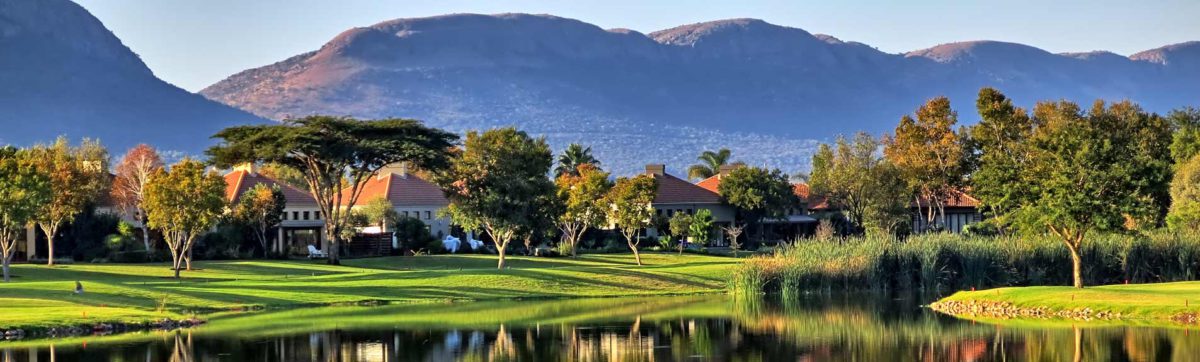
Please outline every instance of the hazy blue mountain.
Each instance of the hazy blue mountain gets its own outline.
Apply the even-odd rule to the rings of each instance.
[[[1054,54],[1026,45],[988,41],[952,43],[903,54],[886,54],[867,45],[751,19],[734,19],[687,25],[646,34],[624,29],[607,30],[580,21],[545,15],[509,14],[491,15],[459,14],[425,18],[399,19],[345,31],[319,49],[266,66],[238,73],[200,92],[214,100],[272,119],[321,113],[374,117],[401,116],[423,119],[437,126],[461,131],[510,124],[548,136],[558,149],[575,140],[590,143],[604,162],[628,173],[648,162],[667,162],[677,173],[703,149],[730,147],[738,159],[796,170],[806,168],[813,141],[862,130],[877,133],[890,131],[902,115],[913,111],[924,99],[948,94],[965,122],[974,122],[974,96],[981,86],[996,86],[1026,106],[1043,99],[1070,99],[1088,103],[1096,99],[1134,99],[1155,112],[1200,102],[1200,43],[1176,44],[1126,57],[1106,52]]]
[[[77,142],[80,137],[99,138],[117,156],[136,143],[150,143],[162,149],[194,153],[202,151],[214,132],[227,125],[260,122],[265,120],[186,91],[158,79],[145,64],[98,20],[77,4],[66,0],[0,0],[0,144],[26,145],[38,142],[49,142],[59,135],[67,135]]]

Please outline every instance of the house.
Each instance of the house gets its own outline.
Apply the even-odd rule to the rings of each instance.
[[[433,236],[440,239],[451,233],[451,219],[439,215],[440,210],[449,206],[449,201],[439,187],[413,173],[410,173],[404,164],[386,166],[364,184],[360,194],[353,207],[363,207],[375,199],[382,198],[390,202],[399,216],[414,218],[423,222]],[[349,189],[343,191],[343,200],[348,200]],[[387,232],[386,226],[382,231]]]
[[[809,215],[808,211],[802,201],[790,209],[787,214],[780,218],[762,220],[765,234],[769,238],[777,241],[794,239],[799,236],[810,235],[815,229],[817,220]],[[743,165],[722,165],[719,170],[718,174],[700,181],[696,185],[719,195],[719,187],[721,180],[733,170]],[[799,192],[795,191],[798,185],[793,185],[794,192],[799,196]],[[807,193],[807,184],[803,188]],[[799,197],[803,201],[808,197]]]
[[[259,173],[253,164],[243,164],[236,167],[224,177],[227,186],[225,196],[230,205],[236,204],[241,197],[254,186],[261,184],[270,187],[279,187],[285,198],[286,202],[280,224],[276,231],[275,240],[271,242],[271,251],[278,253],[287,253],[292,250],[299,252],[311,245],[325,251],[328,243],[324,238],[324,226],[323,215],[315,199],[307,192]]]
[[[964,226],[983,221],[983,216],[979,209],[979,201],[962,190],[957,190],[952,193],[945,206],[945,220],[936,224],[942,224],[944,230],[954,233],[961,233]],[[808,184],[799,183],[795,185],[794,189],[797,196],[806,201],[808,213],[813,214],[836,212],[835,208],[831,207],[825,198],[818,195],[811,195]],[[917,233],[928,231],[932,226],[926,222],[925,216],[929,211],[928,200],[919,199],[910,203],[912,232]]]
[[[714,222],[714,234],[709,243],[710,246],[727,246],[724,233],[719,231],[721,227],[729,226],[734,222],[735,212],[734,208],[723,203],[720,195],[713,191],[666,173],[665,164],[650,164],[645,167],[645,174],[657,180],[657,190],[652,206],[657,217],[669,218],[676,213],[686,213],[690,215],[701,209],[707,209],[712,213]],[[647,231],[647,236],[655,236],[659,235],[658,231],[653,229]]]

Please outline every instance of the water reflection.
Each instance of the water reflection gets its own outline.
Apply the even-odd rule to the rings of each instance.
[[[839,361],[1181,361],[1200,359],[1200,339],[1185,329],[1161,329],[1141,327],[1073,328],[1070,324],[999,326],[961,321],[919,307],[924,298],[870,295],[841,295],[799,299],[785,303],[757,300],[733,300],[722,296],[550,301],[521,301],[375,307],[343,307],[255,314],[216,320],[205,326],[189,330],[53,341],[0,342],[3,361],[398,361],[671,361],[695,359],[726,361],[824,360]]]

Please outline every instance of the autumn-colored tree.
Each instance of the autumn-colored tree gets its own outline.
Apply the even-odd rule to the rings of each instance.
[[[509,127],[494,129],[484,132],[468,132],[463,149],[452,158],[449,167],[435,174],[434,180],[445,192],[451,204],[444,211],[457,224],[467,229],[486,231],[495,244],[499,255],[497,269],[503,269],[508,245],[516,237],[526,235],[538,226],[544,214],[541,210],[555,193],[555,185],[547,178],[553,159],[552,153],[544,138],[533,138],[524,132]]]
[[[248,162],[258,162],[283,165],[302,173],[305,185],[317,203],[324,223],[324,238],[330,241],[328,264],[340,264],[340,246],[354,213],[342,205],[355,205],[369,179],[386,165],[403,162],[425,169],[437,169],[445,165],[449,156],[448,150],[457,138],[454,134],[425,126],[417,120],[395,119],[364,121],[344,117],[310,116],[304,118],[288,120],[281,124],[241,126],[228,128],[214,136],[224,142],[208,150],[212,162],[219,167],[227,167]]]
[[[653,221],[654,215],[653,201],[657,191],[657,182],[654,178],[644,175],[630,178],[619,178],[609,192],[605,199],[608,206],[606,210],[608,222],[619,230],[626,240],[628,245],[633,252],[638,266],[642,265],[639,251],[637,247],[637,236],[640,231],[650,226]]]
[[[234,218],[252,229],[262,249],[265,256],[270,253],[268,232],[280,224],[286,207],[286,197],[278,185],[270,186],[260,183],[252,187],[241,195],[239,199],[234,201],[235,205],[232,214]]]
[[[204,164],[187,158],[171,166],[169,170],[157,170],[146,185],[144,205],[149,226],[160,231],[171,253],[175,278],[179,278],[185,261],[190,265],[189,254],[197,237],[207,232],[217,225],[226,207],[225,192],[227,186],[223,177],[214,172],[206,171]]]
[[[960,189],[965,180],[966,152],[964,152],[964,139],[954,128],[957,122],[957,113],[951,109],[949,98],[938,97],[928,101],[916,111],[916,118],[905,115],[895,130],[895,134],[884,139],[884,154],[891,163],[897,167],[916,198],[916,205],[926,204],[925,217],[927,225],[939,226],[944,225],[945,205],[954,192]]]
[[[1020,194],[1030,191],[1020,186],[1019,179],[1028,161],[1024,150],[1025,142],[1033,132],[1032,120],[1024,109],[1014,106],[1011,100],[993,88],[983,88],[979,93],[977,101],[977,110],[981,117],[980,122],[969,129],[971,150],[968,154],[972,159],[971,163],[975,169],[971,174],[972,195],[977,198],[988,212],[1003,223],[1007,220],[1006,215],[1020,206],[1016,203],[1024,197]]]
[[[78,215],[90,204],[94,203],[99,197],[110,190],[110,180],[108,172],[109,157],[106,150],[96,141],[84,139],[80,146],[74,148],[65,137],[59,137],[53,144],[35,146],[32,150],[32,156],[38,167],[49,175],[51,182],[52,198],[37,215],[36,222],[47,238],[48,265],[53,266],[55,257],[55,243],[59,229]]]
[[[563,236],[563,240],[573,257],[577,255],[576,251],[579,242],[590,228],[603,226],[605,219],[605,210],[607,206],[604,202],[604,198],[612,186],[608,173],[601,170],[593,164],[581,164],[574,174],[564,173],[556,179],[556,194],[563,207],[563,212],[557,217],[557,225]]]
[[[146,250],[152,249],[144,209],[145,189],[151,175],[164,167],[162,159],[154,148],[145,144],[140,144],[126,152],[116,167],[111,193],[112,198],[118,208],[126,215],[138,219],[142,235],[142,240]]]
[[[37,167],[29,151],[4,146],[0,151],[0,259],[2,257],[3,279],[6,283],[10,281],[10,264],[16,250],[18,240],[28,224],[32,223],[36,215],[51,198],[51,182],[49,176]]]
[[[1075,103],[1063,101],[1038,103],[1033,112],[1035,128],[1025,150],[1028,161],[1015,185],[1030,191],[1021,194],[1012,218],[1026,232],[1043,232],[1047,230],[1060,238],[1070,251],[1075,287],[1084,287],[1081,255],[1082,245],[1090,231],[1122,232],[1133,228],[1157,224],[1163,206],[1160,195],[1168,185],[1171,168],[1169,145],[1171,138],[1169,125],[1162,117],[1142,111],[1137,105],[1127,101],[1108,105],[1098,101],[1085,115]]]

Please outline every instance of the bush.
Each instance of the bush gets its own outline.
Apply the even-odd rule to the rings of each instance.
[[[406,248],[414,250],[424,249],[428,253],[444,253],[445,251],[441,241],[433,237],[425,223],[415,218],[409,217],[398,217],[391,227],[402,249]],[[464,244],[459,249],[460,252],[471,249],[463,239]]]
[[[806,239],[778,248],[772,255],[753,257],[740,266],[731,282],[733,290],[740,292],[794,293],[805,290],[878,290],[911,289],[935,290],[1040,285],[1071,285],[1070,255],[1061,241],[1052,236],[1020,237],[985,237],[940,233],[916,235],[904,240],[886,236],[857,237],[828,241]],[[1090,285],[1195,280],[1200,273],[1200,234],[1156,231],[1142,235],[1096,235],[1088,238],[1083,247],[1085,282]]]

